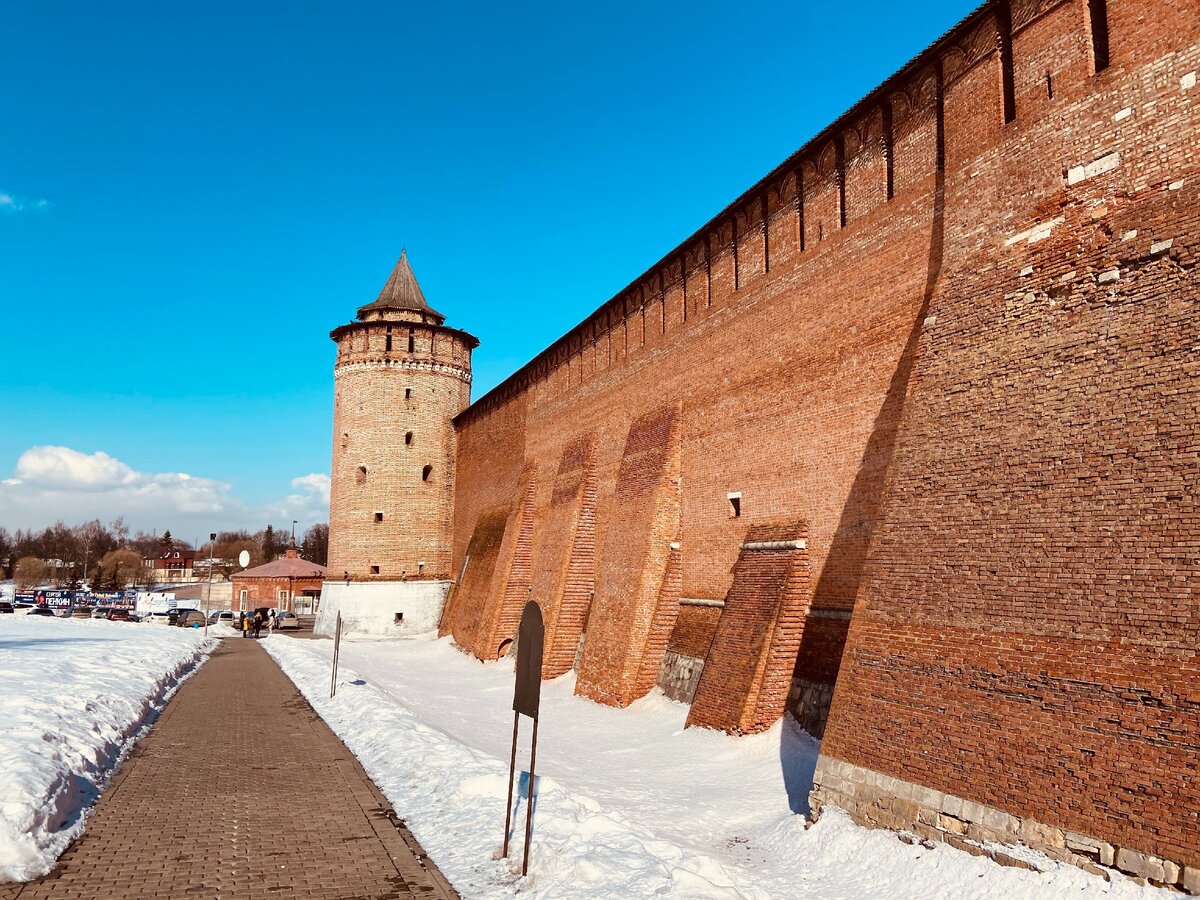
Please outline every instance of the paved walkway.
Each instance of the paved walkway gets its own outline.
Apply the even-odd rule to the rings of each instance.
[[[256,641],[225,639],[209,661],[179,690],[144,740],[139,743],[97,805],[83,837],[64,854],[57,869],[46,878],[22,886],[0,886],[0,897],[113,900],[156,898],[320,898],[334,900],[456,896],[352,756]]]

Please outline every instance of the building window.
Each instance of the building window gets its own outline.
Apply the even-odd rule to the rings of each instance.
[[[341,448],[345,450],[348,446],[349,438],[348,433],[343,433],[341,441]]]
[[[407,400],[411,399],[411,396],[412,392],[411,388],[406,388],[405,391],[405,399]]]
[[[736,518],[741,516],[741,506],[742,496],[741,492],[727,493],[727,497],[729,504],[729,518]]]
[[[394,624],[402,624],[404,620],[404,612],[395,612],[394,615]]]
[[[414,330],[410,327],[408,337],[408,352],[411,353],[415,351],[415,341]]]
[[[386,329],[385,344],[385,352],[391,352],[392,348],[392,326],[388,325]]]
[[[408,431],[405,436],[405,446],[411,446],[413,441],[413,431]]]
[[[365,483],[367,478],[367,468],[364,466],[358,466],[356,474],[356,483],[361,484]]]
[[[433,468],[432,465],[425,465],[422,471],[422,480],[426,482],[429,481]]]
[[[370,565],[370,574],[375,575],[380,575],[380,565]]]
[[[286,603],[288,596],[288,592],[285,590],[278,590],[277,594],[277,598],[280,603]]]
[[[384,516],[383,512],[377,510],[374,514],[374,522],[378,524],[383,522]]]

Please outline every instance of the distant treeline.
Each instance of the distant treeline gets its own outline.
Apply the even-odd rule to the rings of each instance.
[[[60,521],[39,531],[18,529],[12,532],[0,525],[0,569],[5,577],[13,577],[27,585],[46,584],[75,589],[86,579],[96,587],[121,588],[138,583],[142,559],[158,555],[168,550],[194,551],[197,558],[207,561],[210,549],[206,541],[198,547],[172,536],[169,530],[160,535],[139,531],[132,533],[121,517],[105,525],[97,519],[70,527]],[[268,525],[254,533],[244,530],[218,532],[211,550],[214,560],[214,572],[227,577],[240,568],[236,562],[242,549],[249,551],[252,567],[282,556],[290,544],[291,530]],[[322,565],[326,564],[328,549],[328,524],[321,523],[309,527],[298,542],[301,557]]]

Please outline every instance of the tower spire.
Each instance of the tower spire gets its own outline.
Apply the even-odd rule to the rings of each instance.
[[[409,262],[405,248],[402,252],[383,288],[375,301],[360,308],[359,319],[363,318],[364,311],[389,309],[413,311],[435,318],[438,324],[444,323],[444,317],[428,305]]]

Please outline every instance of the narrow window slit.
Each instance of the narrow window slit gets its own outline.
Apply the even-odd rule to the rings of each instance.
[[[1092,44],[1093,68],[1095,73],[1100,73],[1109,67],[1110,61],[1109,31],[1106,0],[1088,0],[1089,21]]]

